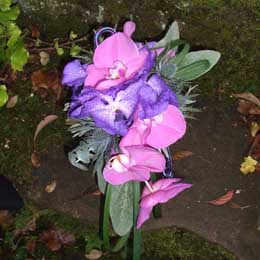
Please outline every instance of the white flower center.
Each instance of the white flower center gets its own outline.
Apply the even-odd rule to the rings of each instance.
[[[110,159],[108,168],[111,169],[112,169],[118,172],[126,172],[130,163],[130,159],[127,155],[123,154],[120,154],[115,156]]]

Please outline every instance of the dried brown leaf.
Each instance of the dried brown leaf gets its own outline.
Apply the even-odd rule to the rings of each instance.
[[[227,203],[232,199],[234,194],[234,190],[231,190],[229,191],[224,195],[214,200],[210,201],[207,202],[211,204],[213,205],[217,205],[218,206],[223,205]]]
[[[183,159],[184,158],[188,157],[194,154],[192,153],[194,152],[188,151],[179,151],[175,153],[174,153],[172,157],[174,161]]]
[[[18,95],[17,95],[10,97],[6,105],[7,108],[11,108],[15,107],[15,106],[17,103],[18,99]]]
[[[50,193],[52,193],[55,189],[57,185],[56,181],[54,179],[50,184],[45,187],[45,192]]]
[[[38,125],[35,132],[34,137],[34,142],[35,142],[37,137],[39,133],[45,126],[54,121],[59,117],[56,115],[49,115],[45,117]]]
[[[58,251],[61,247],[62,245],[66,245],[75,243],[76,240],[74,235],[63,230],[57,230],[52,229],[44,231],[41,235],[40,238],[47,246],[51,251]]]
[[[61,95],[62,88],[61,83],[58,72],[57,71],[53,71],[45,72],[41,70],[38,70],[33,73],[31,77],[31,81],[33,86],[33,90],[38,92],[41,94],[42,91],[44,93],[44,97],[46,95],[46,91],[50,90],[50,91],[54,92],[56,96],[56,100],[59,100]]]
[[[11,216],[11,215],[8,210],[0,210],[0,227],[8,226],[11,223],[13,219]]]
[[[231,94],[235,97],[246,100],[254,104],[260,108],[260,100],[255,96],[251,93],[249,92],[244,92],[246,93]]]
[[[61,230],[57,230],[57,234],[62,244],[67,245],[68,245],[72,244],[76,242],[76,238],[75,238],[74,234],[72,234],[63,230],[59,229]]]
[[[29,253],[30,254],[31,254],[35,251],[36,247],[36,242],[37,241],[33,240],[28,242],[27,241],[26,248]]]
[[[36,25],[32,25],[31,30],[31,34],[33,38],[38,38],[40,35],[40,31],[38,26]]]
[[[102,255],[102,251],[95,249],[94,249],[90,251],[90,253],[85,255],[86,259],[93,260],[100,259],[100,258]]]
[[[55,230],[45,230],[40,236],[40,240],[44,242],[48,248],[52,251],[57,251],[61,248],[62,244],[57,234],[57,231]]]
[[[40,166],[40,160],[38,155],[36,151],[34,151],[31,156],[31,160],[32,164],[35,168],[39,168]]]
[[[91,193],[91,195],[96,196],[100,196],[102,194],[100,190],[101,189],[96,189],[95,191]]]
[[[238,106],[237,111],[241,113],[242,114],[246,115],[250,114],[255,115],[260,115],[260,108],[254,104],[248,101],[241,99],[238,102]]]
[[[229,202],[228,205],[232,208],[237,209],[241,209],[241,206],[239,204],[231,202]]]

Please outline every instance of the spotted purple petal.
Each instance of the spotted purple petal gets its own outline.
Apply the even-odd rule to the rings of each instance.
[[[157,75],[153,75],[140,90],[140,100],[141,110],[138,116],[142,119],[150,118],[155,116],[163,112],[167,107],[170,104],[178,107],[178,103],[177,98],[175,94],[161,77]]]

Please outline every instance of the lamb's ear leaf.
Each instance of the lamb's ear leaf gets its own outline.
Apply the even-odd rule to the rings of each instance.
[[[169,29],[163,39],[162,39],[158,42],[155,44],[154,48],[163,48],[170,42],[176,40],[178,40],[180,36],[179,31],[178,23],[175,20],[171,25]]]
[[[115,231],[119,236],[123,236],[127,234],[131,229],[133,225],[133,183],[129,182],[122,185],[116,185],[112,187],[111,201],[110,206],[110,215],[112,224]]]
[[[186,76],[187,80],[192,80],[197,78],[205,74],[213,68],[219,60],[221,56],[220,52],[209,50],[203,50],[199,51],[189,52],[178,66],[178,71],[177,71],[175,76],[177,77],[179,72],[180,73],[185,77],[184,72],[189,68],[190,72],[192,73],[189,77],[189,75]],[[193,69],[197,69],[196,73],[191,71]],[[190,66],[194,63],[194,67]],[[204,70],[203,68],[204,65]]]

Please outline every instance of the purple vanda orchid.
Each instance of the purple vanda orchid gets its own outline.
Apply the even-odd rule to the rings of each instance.
[[[92,117],[96,124],[96,125],[112,135],[118,134],[123,137],[128,131],[129,127],[133,120],[134,115],[138,106],[139,98],[139,90],[142,86],[143,82],[141,78],[139,80],[132,82],[128,82],[129,86],[125,83],[117,88],[113,88],[106,91],[100,91],[96,89],[92,88],[84,88],[80,94],[71,104],[69,112],[69,116],[72,118],[81,118]]]
[[[108,89],[113,86],[115,86],[130,79],[137,74],[139,70],[143,67],[148,55],[148,51],[144,48],[139,50],[134,41],[130,38],[135,29],[135,24],[132,22],[127,22],[124,26],[124,32],[118,32],[109,37],[102,42],[96,49],[94,53],[93,60],[94,63],[89,65],[87,68],[87,77],[84,84],[85,87],[94,87],[101,90]]]
[[[154,76],[150,77],[148,81],[144,82],[143,86],[140,90],[140,107],[139,118],[142,119],[146,119],[154,117],[159,114],[166,110],[167,106],[170,104],[178,107],[178,100],[176,95],[161,77],[157,75],[152,75]]]
[[[87,72],[86,70],[88,65],[86,64],[82,65],[79,60],[75,60],[71,62],[70,62],[64,67],[62,79],[62,85],[66,85],[72,87],[77,87],[82,86],[87,76]]]
[[[152,118],[143,120],[136,118],[134,122],[129,129],[128,133],[122,138],[120,143],[120,147],[136,145],[148,145],[158,149],[165,148],[169,146],[177,141],[182,138],[185,133],[186,129],[186,122],[183,115],[180,110],[176,106],[168,105],[167,109],[163,112],[156,116]]]
[[[181,192],[186,189],[191,187],[193,185],[185,183],[180,183],[180,179],[176,178],[171,178],[173,179],[162,179],[157,181],[152,184],[153,183],[145,183],[148,185],[144,187],[142,194],[137,222],[137,228],[140,228],[145,221],[149,218],[152,211],[153,207],[159,203],[165,203],[169,201],[171,199],[175,197]]]
[[[123,153],[113,156],[109,161],[105,167],[103,173],[105,180],[109,183],[113,185],[120,185],[126,183],[130,181],[146,181],[150,179],[150,172],[162,172],[165,167],[165,159],[163,155],[154,149],[149,147],[139,146],[129,146],[122,149]]]

